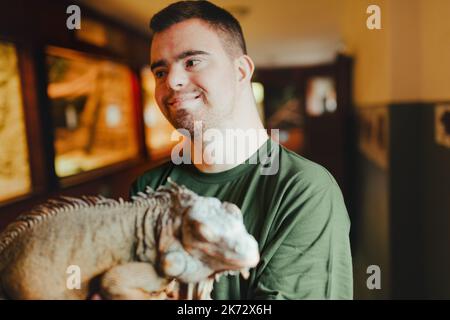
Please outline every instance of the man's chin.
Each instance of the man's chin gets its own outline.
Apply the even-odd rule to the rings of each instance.
[[[186,136],[187,135],[189,134],[192,137],[194,134],[194,123],[190,121],[182,122],[174,122],[170,121],[172,125],[177,131]]]

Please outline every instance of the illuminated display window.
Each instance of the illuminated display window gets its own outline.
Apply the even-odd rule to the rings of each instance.
[[[0,42],[0,201],[2,201],[28,193],[31,188],[31,183],[29,163],[28,158],[27,141],[21,92],[20,78],[17,61],[17,56],[15,48],[11,43]]]
[[[60,178],[99,168],[135,157],[139,151],[135,131],[134,111],[132,85],[132,73],[128,67],[108,60],[96,58],[70,50],[50,47],[47,51],[48,79],[48,95],[51,102],[51,113],[54,130],[55,164],[56,173]]]

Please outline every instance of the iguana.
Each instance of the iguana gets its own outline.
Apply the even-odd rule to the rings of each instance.
[[[101,196],[50,200],[28,213],[22,215],[0,235],[0,297],[14,299],[88,299],[96,283],[100,283],[100,294],[106,299],[142,299],[163,298],[208,299],[214,282],[219,276],[230,272],[247,276],[249,268],[255,267],[259,260],[258,244],[245,228],[240,210],[236,205],[226,202],[221,203],[217,198],[199,196],[185,187],[178,185],[169,179],[169,185],[160,187],[155,191],[150,188],[134,197],[131,201],[109,199]],[[81,284],[80,289],[67,286],[69,277],[68,266],[76,266],[80,272]]]

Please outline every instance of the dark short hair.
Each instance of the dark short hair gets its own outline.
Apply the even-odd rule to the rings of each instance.
[[[233,53],[237,47],[243,54],[247,54],[246,46],[241,26],[237,19],[230,13],[224,9],[217,6],[209,1],[202,0],[200,1],[181,1],[171,4],[154,15],[150,22],[150,28],[154,34],[163,31],[176,24],[189,19],[193,19],[197,18],[206,22],[214,29],[221,32],[225,35],[225,49],[229,50],[230,45],[234,47]]]

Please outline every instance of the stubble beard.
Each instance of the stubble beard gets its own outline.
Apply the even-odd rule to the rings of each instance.
[[[170,112],[170,121],[173,126],[178,130],[187,130],[191,135],[192,136],[194,132],[194,118],[192,114],[184,109],[178,109],[173,112]]]
[[[207,129],[223,129],[223,125],[227,120],[231,120],[234,110],[235,109],[231,106],[226,107],[219,111],[215,111],[205,104],[200,110],[188,110],[181,108],[174,110],[169,109],[170,121],[173,126],[177,129],[187,130],[191,136],[193,138],[200,133],[204,134]],[[201,128],[201,132],[198,131]],[[201,127],[199,127],[200,123]]]

